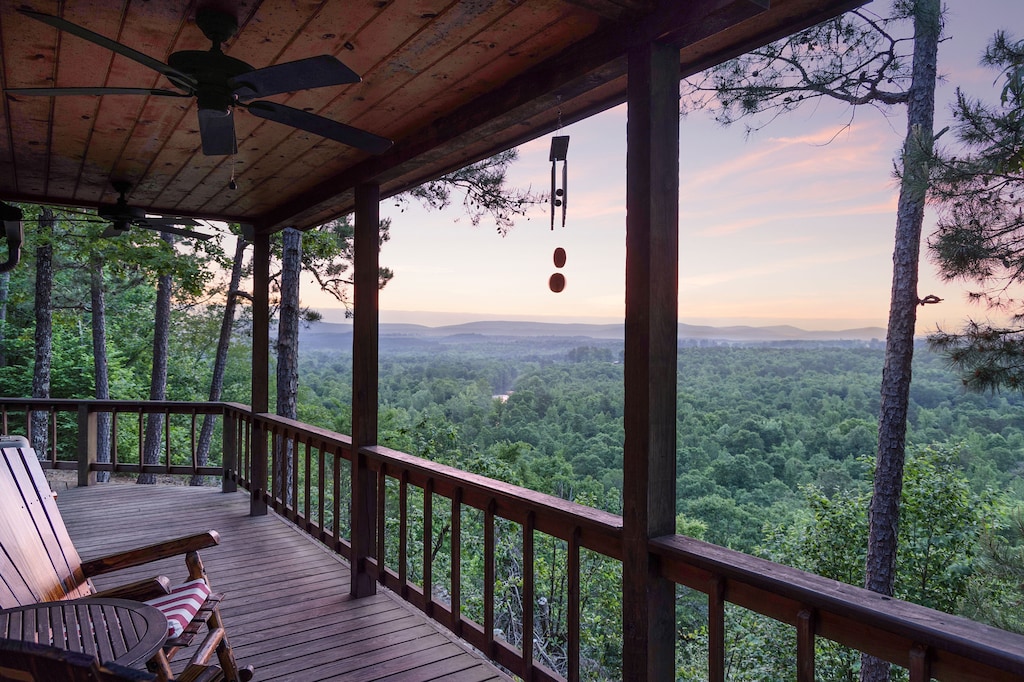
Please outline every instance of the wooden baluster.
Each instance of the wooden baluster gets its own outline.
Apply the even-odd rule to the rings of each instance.
[[[451,500],[450,545],[451,580],[450,585],[451,619],[450,628],[456,636],[462,636],[461,604],[461,516],[462,496],[463,492],[461,487],[456,487],[453,492]]]
[[[51,465],[55,467],[58,457],[57,424],[57,411],[55,407],[51,406],[48,411],[48,422],[50,434],[49,438],[51,458]]]
[[[116,408],[113,408],[111,416],[111,449],[110,458],[112,470],[111,471],[111,476],[117,469],[119,459],[117,446],[118,440],[118,413]]]
[[[143,460],[143,447],[145,438],[144,434],[145,434],[143,423],[143,418],[144,414],[141,408],[138,411],[138,428],[137,432],[138,438],[138,454],[137,452],[139,468],[139,473],[142,473]]]
[[[425,601],[423,609],[428,616],[433,617],[432,582],[432,534],[433,528],[432,507],[434,482],[432,478],[428,478],[423,489],[423,559],[422,584]]]
[[[269,441],[267,453],[267,475],[269,482],[267,489],[269,493],[270,505],[276,509],[276,505],[275,501],[278,496],[277,475],[277,446],[278,438],[276,432],[277,426],[272,424],[269,428],[265,428],[264,432],[269,434]]]
[[[190,446],[192,467],[192,474],[196,476],[199,465],[196,438],[197,411],[193,408],[191,411]]]
[[[276,424],[271,426],[270,432],[271,436],[269,443],[270,452],[269,459],[271,501],[272,508],[276,511],[280,512],[280,506],[278,501],[284,497],[281,488],[282,484],[280,474],[281,440],[280,429]]]
[[[288,438],[287,431],[279,425],[275,425],[274,429],[275,437],[272,446],[274,450],[275,478],[275,494],[274,499],[275,509],[281,514],[287,518],[288,516],[286,503],[289,489],[287,478],[287,462],[289,458]]]
[[[317,463],[317,502],[316,525],[319,530],[318,536],[322,542],[326,538],[325,534],[326,528],[325,510],[326,484],[325,478],[326,470],[326,463],[328,456],[332,456],[332,463],[336,459],[334,451],[329,452],[326,448],[321,447]]]
[[[708,622],[708,630],[709,682],[725,682],[725,624],[724,620],[725,600],[725,579],[721,577],[715,578],[708,596],[709,605]]]
[[[493,660],[496,655],[496,646],[494,636],[494,606],[495,568],[495,518],[496,502],[492,497],[484,510],[484,583],[483,587],[484,597],[484,633],[487,644],[486,654]]]
[[[333,474],[332,478],[333,496],[334,536],[334,542],[335,550],[342,554],[346,554],[343,550],[344,545],[342,539],[341,498],[341,464],[343,457],[344,449],[335,453]],[[351,509],[349,525],[351,526]],[[351,558],[351,551],[347,554]]]
[[[251,415],[247,415],[244,425],[243,448],[243,464],[242,472],[244,472],[246,485],[251,488],[253,478],[253,463],[252,446],[254,437],[256,433]]]
[[[171,414],[169,408],[165,408],[163,421],[165,445],[165,472],[170,475],[171,465],[171,442],[170,433],[171,429],[170,418]]]
[[[291,452],[291,487],[290,506],[292,521],[297,524],[299,520],[299,507],[298,484],[300,476],[299,461],[299,449],[301,444],[297,431],[293,436],[288,439],[290,454]]]
[[[306,441],[304,449],[304,467],[303,471],[305,471],[303,492],[304,496],[303,503],[303,516],[305,520],[305,524],[306,531],[311,533],[313,526],[311,514],[311,500],[313,488],[312,453],[312,442]],[[317,449],[318,453],[318,460],[322,462],[323,458],[324,443],[320,443]]]
[[[386,550],[385,540],[386,536],[386,509],[385,505],[386,495],[387,465],[382,461],[377,477],[377,487],[376,512],[377,530],[376,545],[377,579],[380,584],[385,584]]]
[[[529,511],[523,525],[523,574],[522,635],[523,679],[528,680],[533,679],[533,647],[534,625],[535,579],[535,563],[534,540],[535,518],[534,511]]]
[[[238,459],[237,420],[232,412],[226,409],[222,412],[222,482],[221,487],[223,492],[228,493],[237,491],[238,469]]]
[[[569,682],[580,682],[580,596],[581,592],[580,577],[580,539],[581,529],[577,526],[573,530],[568,543],[567,557],[568,589],[568,611],[567,615],[568,639],[568,676]]]
[[[286,512],[284,503],[287,495],[287,485],[285,457],[287,456],[286,435],[280,425],[274,425],[273,430],[274,437],[271,445],[273,452],[273,488],[274,492],[273,501],[274,507],[279,513]]]
[[[403,598],[407,600],[409,596],[408,575],[408,471],[403,469],[399,479],[399,556],[398,560],[400,591]]]
[[[816,625],[814,612],[809,609],[802,609],[797,616],[797,682],[815,682],[815,633]]]
[[[926,646],[919,644],[915,644],[910,651],[910,682],[928,682],[931,678],[930,662],[928,650]]]
[[[240,414],[231,411],[232,426],[235,435],[232,464],[235,475],[230,493],[236,491],[238,486],[247,487],[248,473],[248,460],[246,454],[249,446],[248,439],[249,434],[247,426],[249,421]]]

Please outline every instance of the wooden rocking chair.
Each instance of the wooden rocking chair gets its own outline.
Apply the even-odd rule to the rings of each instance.
[[[169,639],[148,665],[161,679],[172,679],[169,661],[182,647],[189,646],[205,625],[207,633],[189,662],[189,666],[206,666],[215,653],[227,682],[244,682],[252,678],[252,667],[238,669],[217,608],[222,596],[211,593],[207,576],[197,551],[219,544],[218,533],[211,531],[83,562],[71,540],[35,453],[23,437],[2,436],[0,440],[0,608],[10,608],[43,602],[90,597],[114,597],[139,601],[149,601],[169,615]],[[93,587],[91,577],[181,554],[185,556],[190,581],[180,588],[171,589],[169,580],[163,576],[100,592]]]

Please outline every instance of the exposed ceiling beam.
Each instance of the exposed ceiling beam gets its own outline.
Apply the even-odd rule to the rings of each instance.
[[[623,78],[626,72],[626,53],[634,47],[654,41],[666,41],[679,45],[693,44],[765,11],[764,0],[698,0],[693,2],[664,4],[655,12],[627,26],[615,25],[576,44],[525,73],[513,78],[501,88],[437,120],[411,137],[415,142],[397,145],[386,154],[369,159],[347,171],[322,181],[308,191],[262,216],[257,227],[261,230],[276,230],[288,225],[312,206],[359,183],[373,179],[381,181],[407,163],[422,162],[424,155],[467,134],[480,137],[555,107],[558,98],[565,103],[590,91],[595,84]],[[606,107],[624,101],[626,85],[622,82],[619,94],[601,104]],[[514,146],[519,140],[506,138],[501,147]],[[531,131],[533,137],[543,133]]]

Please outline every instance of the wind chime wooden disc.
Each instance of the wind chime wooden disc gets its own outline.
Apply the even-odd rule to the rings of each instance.
[[[565,266],[566,260],[566,253],[563,247],[559,247],[554,250],[553,256],[553,261],[556,268],[561,268]]]
[[[560,273],[553,273],[549,279],[549,287],[552,292],[559,293],[564,290],[566,282],[564,276]]]

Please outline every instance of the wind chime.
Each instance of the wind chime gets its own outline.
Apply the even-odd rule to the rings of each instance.
[[[561,226],[565,228],[567,203],[567,152],[569,141],[569,136],[556,136],[552,138],[549,159],[551,163],[551,186],[550,203],[551,231],[555,229],[556,215],[556,209],[561,208]],[[556,294],[565,289],[565,276],[559,272],[555,272],[549,279],[549,289]],[[559,246],[553,253],[553,261],[556,268],[561,269],[566,264],[566,251]],[[561,174],[561,186],[558,185],[557,163],[562,161]],[[561,114],[559,110],[559,128],[561,123]]]

